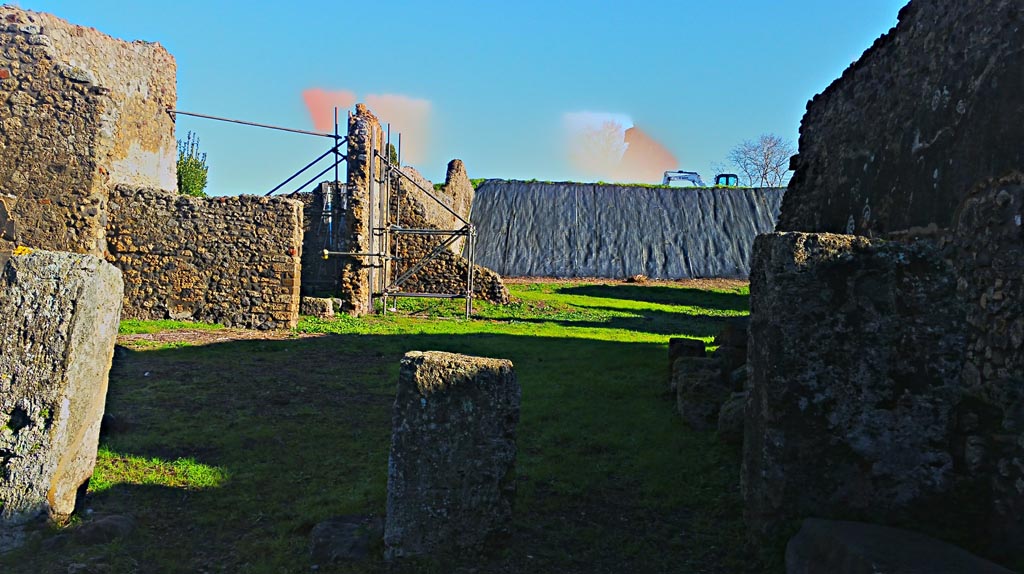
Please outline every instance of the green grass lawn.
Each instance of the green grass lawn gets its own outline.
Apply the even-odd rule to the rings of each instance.
[[[399,300],[398,313],[363,318],[303,319],[290,338],[201,342],[124,339],[111,372],[107,411],[122,421],[121,430],[102,436],[96,471],[79,518],[68,529],[103,515],[126,514],[136,519],[137,527],[127,538],[101,546],[66,545],[58,552],[46,552],[46,539],[0,558],[0,572],[67,572],[70,564],[98,564],[113,572],[310,572],[308,532],[320,521],[340,514],[383,514],[393,395],[401,356],[409,350],[440,350],[512,359],[523,390],[521,420],[518,431],[518,491],[514,532],[501,549],[453,563],[425,561],[405,564],[399,572],[734,572],[751,570],[751,559],[743,553],[738,451],[721,445],[712,434],[686,429],[667,394],[667,341],[672,335],[711,340],[724,318],[748,313],[748,290],[703,291],[668,285],[542,283],[509,286],[516,302],[503,307],[476,302],[474,320],[465,321],[459,302]],[[320,567],[320,572],[393,572],[377,557],[359,565]],[[183,324],[124,322],[121,334],[163,332]]]

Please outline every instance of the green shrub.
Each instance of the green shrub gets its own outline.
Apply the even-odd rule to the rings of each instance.
[[[207,184],[208,168],[206,161],[206,153],[199,153],[199,139],[194,132],[189,131],[185,140],[177,140],[178,151],[177,170],[177,178],[178,190],[180,194],[196,197],[206,197],[205,188]]]

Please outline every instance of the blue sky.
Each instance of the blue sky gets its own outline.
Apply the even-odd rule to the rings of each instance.
[[[795,142],[807,100],[826,87],[881,34],[893,26],[905,0],[753,0],[616,2],[575,0],[498,2],[449,0],[369,2],[269,2],[195,1],[157,2],[21,0],[20,7],[47,12],[124,39],[161,42],[178,60],[178,109],[305,129],[315,127],[302,95],[305,89],[346,90],[359,96],[393,94],[428,102],[430,115],[421,129],[422,148],[416,167],[431,180],[439,181],[450,158],[464,159],[470,176],[552,180],[590,179],[567,160],[562,121],[567,113],[592,112],[626,116],[679,159],[679,168],[699,171],[707,180],[737,142],[771,132]],[[263,193],[324,150],[328,141],[178,116],[178,138],[194,129],[208,155],[211,193]]]

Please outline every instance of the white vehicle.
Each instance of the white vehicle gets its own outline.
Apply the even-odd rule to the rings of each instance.
[[[681,171],[665,171],[662,185],[670,185],[672,181],[678,180],[687,181],[698,187],[708,187],[697,172]],[[739,183],[737,174],[719,174],[715,176],[714,187],[737,187]]]

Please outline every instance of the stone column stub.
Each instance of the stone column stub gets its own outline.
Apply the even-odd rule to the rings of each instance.
[[[511,361],[432,351],[425,352],[411,351],[402,359],[393,417],[392,443],[388,471],[387,516],[385,530],[385,558],[390,559],[413,556],[435,555],[479,549],[496,535],[507,531],[511,520],[515,488],[516,428],[519,418],[521,391]]]

